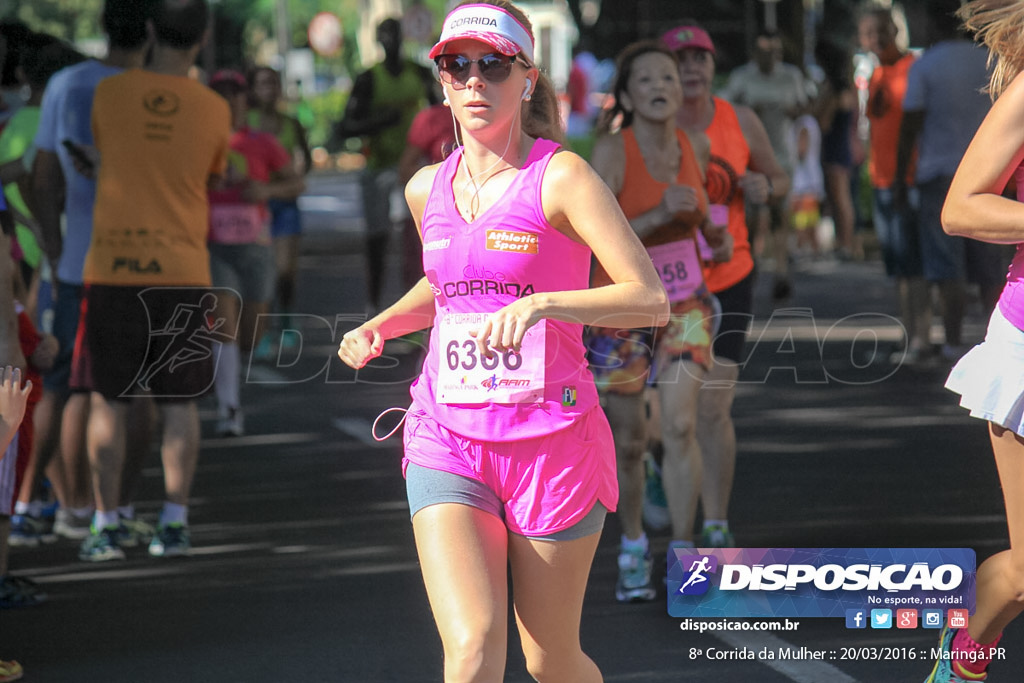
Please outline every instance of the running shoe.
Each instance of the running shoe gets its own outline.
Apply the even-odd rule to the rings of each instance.
[[[81,540],[87,537],[90,533],[91,519],[91,515],[80,517],[77,516],[68,509],[57,509],[54,523],[53,530],[56,535],[72,540]]]
[[[232,436],[236,437],[244,435],[244,417],[241,409],[234,407],[230,407],[221,411],[216,430],[217,436],[221,437]]]
[[[24,577],[7,575],[0,577],[0,608],[6,608],[34,606],[46,601],[47,597],[46,593],[33,581]]]
[[[650,601],[655,599],[656,593],[651,580],[652,564],[649,551],[637,550],[623,550],[618,557],[619,575],[616,587],[616,599],[621,602],[627,602]]]
[[[142,545],[149,544],[155,535],[156,530],[153,526],[138,518],[131,519],[122,517],[118,535],[119,544],[124,548],[132,548]]]
[[[645,457],[645,488],[643,506],[643,522],[653,531],[661,531],[667,529],[671,522],[660,470],[649,453]]]
[[[714,548],[730,548],[735,547],[735,540],[733,535],[726,526],[718,525],[713,525],[703,529],[701,541],[701,547]]]
[[[276,358],[275,350],[271,339],[272,333],[268,332],[263,335],[252,352],[253,359],[260,362],[268,362]]]
[[[54,520],[43,517],[36,517],[29,515],[13,515],[11,519],[11,530],[9,536],[9,542],[10,546],[31,547],[36,547],[43,543],[48,544],[56,541],[57,537],[54,531]]]
[[[6,661],[0,660],[0,683],[9,683],[22,679],[24,672],[22,667],[17,661]]]
[[[162,524],[158,529],[149,546],[149,554],[154,557],[175,557],[188,555],[191,547],[189,529],[182,524]]]
[[[120,530],[117,526],[98,530],[92,527],[90,535],[83,540],[79,552],[79,559],[83,561],[94,562],[116,561],[126,559],[125,553],[120,546]]]
[[[929,676],[925,679],[924,683],[974,683],[987,680],[987,673],[979,677],[965,678],[957,674],[953,668],[953,662],[950,652],[957,629],[950,629],[947,623],[940,633],[939,648],[940,654]]]

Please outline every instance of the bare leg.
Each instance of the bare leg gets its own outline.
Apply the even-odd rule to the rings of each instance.
[[[939,283],[942,306],[942,315],[945,334],[945,343],[952,346],[960,346],[962,342],[962,327],[966,306],[966,283],[961,280],[947,280]]]
[[[147,397],[132,398],[128,412],[127,420],[126,451],[119,504],[123,506],[133,504],[141,482],[142,469],[149,454],[153,424],[155,417],[153,400]]]
[[[513,534],[509,535],[508,553],[511,564],[516,619],[529,673],[540,683],[600,683],[603,679],[597,665],[582,651],[579,638],[582,606],[588,577],[600,534],[596,533],[584,538],[561,542],[532,540]]]
[[[124,402],[108,401],[99,393],[93,392],[90,396],[90,410],[87,437],[87,447],[97,510],[105,512],[115,512],[119,504],[121,476],[124,463],[125,437],[128,404]]]
[[[739,366],[730,360],[715,358],[714,364],[707,377],[708,385],[701,390],[698,401],[697,434],[704,470],[704,476],[701,492],[702,507],[706,518],[724,520],[728,518],[728,511],[734,477],[737,450],[735,430],[731,414],[736,382],[739,374]]]
[[[854,252],[854,206],[850,191],[850,179],[849,170],[842,166],[831,164],[827,164],[825,168],[826,187],[835,225],[838,246],[852,256]]]
[[[930,338],[931,310],[928,283],[920,277],[898,279],[901,316],[906,331],[908,351],[925,352],[930,349]]]
[[[1024,610],[1024,438],[990,422],[989,431],[1004,497],[1010,540],[1010,549],[992,556],[977,569],[977,608],[968,625],[968,634],[978,643],[987,644],[995,640],[1008,624]]]
[[[642,521],[645,475],[643,464],[643,454],[647,437],[643,393],[629,395],[609,394],[603,396],[606,414],[614,437],[618,473],[619,495],[618,511],[624,534],[628,539],[639,539],[643,533]]]
[[[0,515],[0,576],[5,576],[8,570],[9,552],[8,538],[10,534],[11,526],[10,517],[5,515]]]
[[[41,481],[45,473],[49,473],[52,487],[59,503],[65,508],[68,504],[68,488],[63,466],[59,458],[55,459],[59,443],[59,424],[63,403],[58,395],[49,391],[44,391],[43,395],[36,407],[34,417],[34,459],[25,476],[18,498],[19,502],[30,503],[36,491],[37,483]],[[51,468],[51,462],[56,466]]]
[[[60,436],[61,452],[69,488],[68,495],[68,505],[73,508],[89,508],[93,503],[86,444],[86,427],[89,421],[90,403],[89,393],[76,392],[71,394],[65,404],[61,420],[61,432]]]
[[[672,522],[673,538],[677,540],[692,541],[699,493],[701,489],[703,472],[700,450],[696,435],[698,394],[706,371],[698,365],[690,361],[677,361],[660,373],[658,387],[661,404],[662,440],[664,449],[663,464],[663,484]]]
[[[279,312],[285,314],[290,313],[293,305],[300,235],[286,235],[274,239],[274,247],[276,278],[276,295]]]
[[[461,504],[445,503],[428,506],[413,516],[413,528],[427,594],[444,649],[444,683],[498,683],[504,679],[507,641],[508,593],[507,576],[508,532],[501,519],[485,511]]]
[[[164,425],[161,455],[163,466],[167,501],[184,506],[187,505],[199,455],[199,421],[197,408],[194,400],[180,403],[169,403],[161,405],[164,421]]]

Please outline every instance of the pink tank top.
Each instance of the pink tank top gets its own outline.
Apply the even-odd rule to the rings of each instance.
[[[1024,243],[1020,243],[1017,247],[1014,257],[1010,265],[1007,276],[1007,282],[1001,294],[998,304],[1000,311],[1008,321],[1020,330],[1024,330]],[[1015,172],[1015,177],[1018,201],[1024,201],[1024,163]]]
[[[592,252],[549,225],[541,205],[541,183],[547,166],[559,144],[539,138],[502,198],[469,224],[456,209],[452,182],[463,152],[459,148],[438,169],[424,212],[422,226],[424,271],[434,293],[436,314],[422,373],[412,386],[413,409],[421,409],[451,431],[470,438],[487,441],[513,441],[546,435],[565,428],[599,403],[585,356],[582,325],[544,319],[528,331],[520,354],[499,354],[489,360],[478,357],[469,331],[478,328],[483,317],[518,299],[536,292],[587,289]]]

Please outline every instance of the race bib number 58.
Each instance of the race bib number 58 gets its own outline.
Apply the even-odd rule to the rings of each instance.
[[[685,300],[693,296],[703,281],[700,262],[695,241],[691,239],[679,241],[646,248],[660,276],[671,303]]]
[[[479,404],[491,402],[502,403],[539,403],[544,399],[545,344],[546,321],[542,320],[528,330],[524,337],[520,352],[509,351],[501,352],[492,350],[490,358],[479,353],[475,338],[469,333],[483,327],[487,313],[447,313],[441,317],[439,329],[439,342],[438,399],[440,403]]]

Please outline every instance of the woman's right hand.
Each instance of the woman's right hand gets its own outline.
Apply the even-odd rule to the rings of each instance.
[[[697,210],[699,207],[699,198],[696,188],[689,186],[672,183],[664,191],[661,203],[664,209],[672,216],[685,215]]]
[[[378,328],[363,325],[346,333],[339,346],[338,355],[343,362],[354,369],[359,369],[363,367],[371,360],[381,355],[384,344],[384,339]]]

